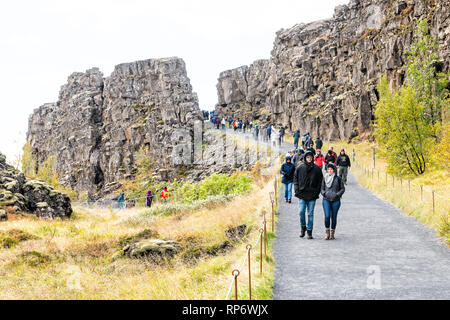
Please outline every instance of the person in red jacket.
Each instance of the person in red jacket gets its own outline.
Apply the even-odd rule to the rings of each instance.
[[[165,204],[166,201],[167,203],[167,199],[168,199],[170,195],[168,189],[167,191],[167,187],[164,187],[162,192],[161,192],[160,196]]]
[[[321,152],[321,150],[319,149],[316,150],[316,155],[314,157],[314,163],[322,169],[325,162],[325,158]]]

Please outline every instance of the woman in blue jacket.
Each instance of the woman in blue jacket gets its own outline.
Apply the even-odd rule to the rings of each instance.
[[[285,198],[286,202],[291,203],[292,195],[292,189],[294,178],[295,166],[292,162],[292,160],[290,156],[286,156],[286,160],[281,167],[280,173],[283,175],[282,182],[284,184],[285,188]]]

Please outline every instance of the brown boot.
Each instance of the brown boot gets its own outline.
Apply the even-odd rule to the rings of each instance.
[[[326,236],[325,240],[330,240],[330,229],[326,229]]]
[[[334,234],[335,236],[335,229],[334,231],[332,228],[331,233],[330,239],[335,240]]]

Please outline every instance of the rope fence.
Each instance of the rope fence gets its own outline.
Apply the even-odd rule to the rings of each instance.
[[[404,205],[409,205],[419,199],[420,199],[420,203],[423,208],[434,215],[439,213],[445,219],[450,220],[450,198],[438,193],[434,190],[424,185],[417,184],[410,180],[390,174],[385,171],[374,168],[372,164],[368,165],[366,161],[356,158],[353,162],[356,169],[361,171],[366,178],[375,186],[384,187],[386,191],[390,192],[390,196],[394,197],[400,201],[406,201]]]
[[[232,278],[226,295],[225,300],[229,300],[232,294],[233,289],[234,287],[234,299],[238,301],[238,277],[243,273],[246,263],[248,267],[248,292],[249,300],[252,300],[252,281],[251,258],[251,250],[259,247],[259,276],[263,278],[263,256],[267,258],[267,244],[268,246],[267,228],[266,211],[262,209],[263,219],[261,223],[261,228],[258,230],[259,234],[257,240],[253,245],[247,243],[245,254],[241,263],[240,266],[232,271]],[[278,187],[277,177],[275,174],[274,181],[274,191],[269,192],[271,205],[271,214],[272,232],[274,232],[275,208],[278,203],[278,195],[277,191]]]

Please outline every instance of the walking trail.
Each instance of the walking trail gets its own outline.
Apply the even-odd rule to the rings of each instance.
[[[325,240],[324,216],[321,198],[317,200],[314,215],[313,239],[299,238],[300,229],[297,198],[293,198],[291,204],[285,203],[283,184],[280,190],[280,204],[274,249],[274,254],[276,265],[274,287],[274,299],[425,299],[450,299],[450,250],[436,235],[435,231],[420,223],[417,219],[407,216],[392,205],[382,200],[359,184],[353,174],[349,173],[349,179],[338,216],[336,232],[336,240]],[[283,144],[281,148],[283,152],[293,148],[291,144]]]
[[[424,225],[414,218],[406,215],[388,202],[382,200],[360,185],[350,171],[338,218],[335,240],[325,240],[324,214],[322,207],[322,198],[317,199],[314,214],[314,222],[313,239],[299,238],[300,228],[297,198],[293,197],[291,205],[284,202],[284,185],[280,189],[280,205],[276,230],[277,237],[274,242],[275,274],[273,299],[296,300],[327,299],[339,300],[356,299],[450,299],[450,250],[436,234],[434,230]],[[293,144],[283,143],[280,149],[282,153],[294,149]],[[245,134],[226,129],[227,133],[240,136]]]

